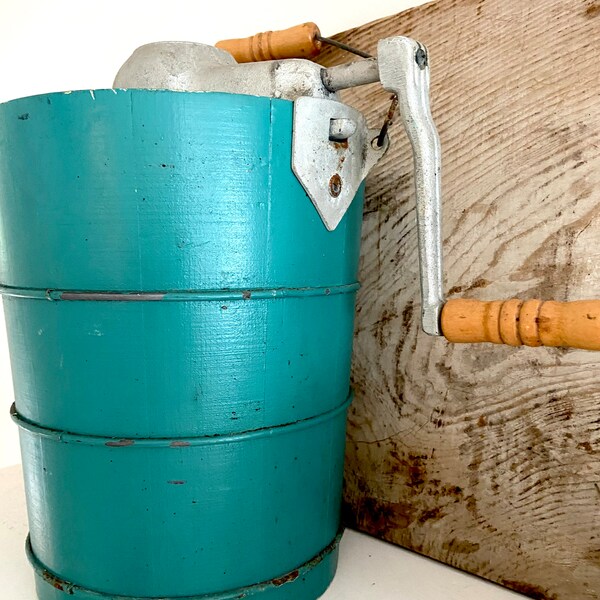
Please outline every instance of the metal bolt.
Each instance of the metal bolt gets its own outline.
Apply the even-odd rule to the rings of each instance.
[[[342,180],[340,176],[336,172],[331,178],[329,182],[329,192],[331,196],[335,198],[339,196],[341,192],[342,188]]]
[[[424,69],[427,65],[428,63],[428,59],[426,50],[424,48],[420,47],[421,48],[418,48],[415,55],[415,59],[417,64],[420,69]]]
[[[331,118],[330,122],[329,141],[344,141],[351,137],[356,132],[357,126],[355,122],[350,119],[344,118]]]

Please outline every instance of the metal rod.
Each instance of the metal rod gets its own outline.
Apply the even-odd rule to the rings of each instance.
[[[395,94],[391,98],[391,103],[385,118],[376,143],[378,145],[376,146],[381,148],[383,145],[389,129],[393,121],[394,116],[398,106],[398,98]]]
[[[330,91],[335,92],[342,89],[373,83],[379,81],[379,76],[378,63],[376,58],[370,58],[365,60],[348,63],[328,68],[324,68],[321,72],[321,76],[324,86]]]
[[[318,33],[315,37],[318,41],[334,46],[351,53],[355,54],[364,58],[372,58],[372,55],[348,45],[344,43],[330,38],[324,37],[319,34]]]

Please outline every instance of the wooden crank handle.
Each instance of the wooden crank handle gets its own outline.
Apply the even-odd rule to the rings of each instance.
[[[319,29],[315,23],[309,22],[284,30],[263,32],[247,38],[224,40],[216,43],[216,47],[226,51],[233,55],[238,63],[252,62],[291,58],[311,58],[319,54],[322,44],[319,39],[320,35]]]
[[[552,346],[571,347],[592,350],[600,350],[600,300],[592,300],[565,302],[511,299],[504,301],[482,301],[466,299],[454,299],[446,302],[441,313],[441,326],[443,334],[450,342],[461,343],[489,342],[517,346]]]

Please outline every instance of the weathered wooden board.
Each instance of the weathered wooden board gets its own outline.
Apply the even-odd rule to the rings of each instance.
[[[393,147],[369,179],[363,234],[362,284],[358,305],[353,378],[356,393],[349,424],[345,498],[349,523],[359,529],[498,582],[538,599],[572,600],[600,598],[600,354],[573,350],[451,345],[441,339],[428,338],[420,331],[416,236],[411,157],[403,132],[397,125],[392,129]],[[374,53],[377,39],[396,34],[411,35],[427,44],[431,55],[433,112],[441,135],[443,151],[444,229],[446,288],[448,296],[498,300],[511,297],[568,300],[600,297],[600,2],[565,0],[441,0],[338,35],[341,40]],[[344,98],[365,112],[374,127],[386,112],[390,96],[374,85],[347,92]],[[327,65],[349,60],[348,55],[337,50],[321,55]]]

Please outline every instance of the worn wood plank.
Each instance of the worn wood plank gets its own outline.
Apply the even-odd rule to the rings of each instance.
[[[399,127],[392,128],[393,148],[369,178],[363,231],[362,288],[358,300],[353,379],[356,397],[350,414],[345,493],[348,521],[355,527],[541,599],[584,600],[600,598],[600,355],[592,352],[545,348],[452,345],[419,332],[416,230],[409,145]],[[561,0],[441,0],[338,35],[346,43],[374,52],[377,39],[399,33],[425,41],[431,53],[433,113],[442,138],[446,291],[451,298],[505,299],[511,297],[571,300],[600,298],[600,2]],[[387,109],[389,96],[374,85],[346,92],[344,98],[365,112],[374,127]],[[319,60],[328,65],[349,60],[341,51],[327,51]]]

